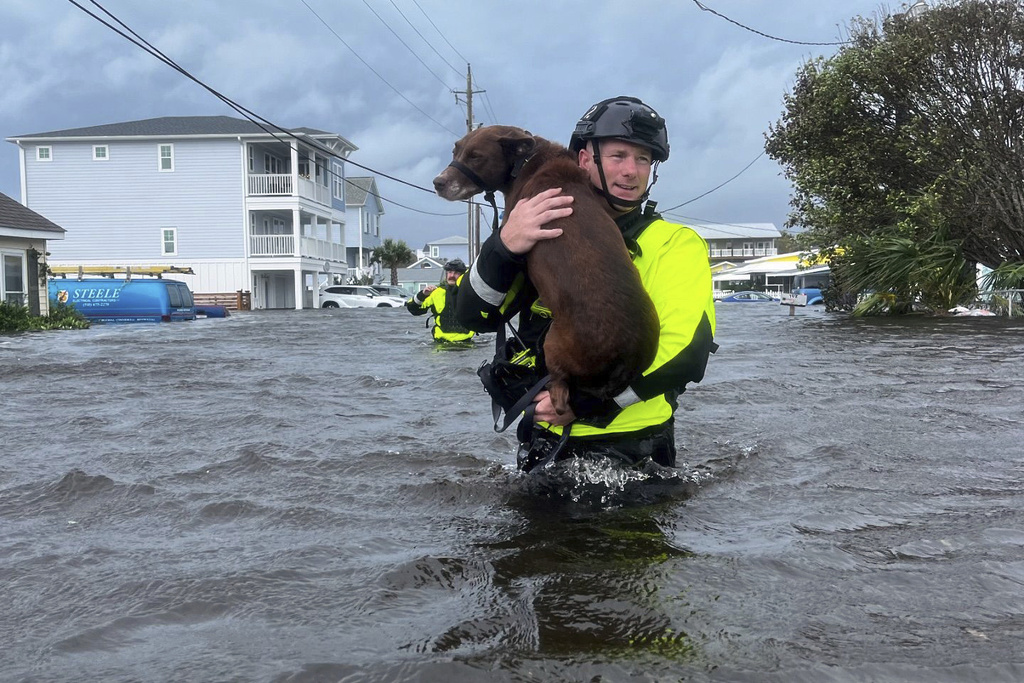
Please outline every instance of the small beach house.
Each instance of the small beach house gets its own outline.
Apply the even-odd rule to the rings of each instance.
[[[65,230],[40,214],[27,208],[12,198],[0,193],[0,300],[20,305],[27,305],[32,315],[45,315],[49,309],[45,273],[48,244],[65,239]]]

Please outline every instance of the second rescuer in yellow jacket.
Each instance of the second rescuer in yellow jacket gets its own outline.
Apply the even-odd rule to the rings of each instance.
[[[422,315],[430,311],[433,316],[432,336],[436,342],[464,342],[470,340],[476,333],[463,326],[457,319],[455,315],[459,284],[462,275],[468,269],[461,259],[453,259],[444,265],[444,280],[442,286],[430,286],[419,292],[406,302],[406,308],[414,315]]]

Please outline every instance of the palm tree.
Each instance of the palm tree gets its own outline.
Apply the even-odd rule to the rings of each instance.
[[[391,275],[390,284],[397,286],[398,282],[397,269],[412,263],[415,254],[403,240],[395,240],[387,237],[381,245],[373,249],[369,261],[371,265],[379,263],[383,266],[390,269]]]

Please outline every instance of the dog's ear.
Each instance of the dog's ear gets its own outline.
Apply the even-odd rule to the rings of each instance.
[[[500,143],[508,159],[518,159],[529,155],[534,149],[536,145],[536,139],[527,131],[521,131],[521,133],[515,133],[504,136],[500,139]]]

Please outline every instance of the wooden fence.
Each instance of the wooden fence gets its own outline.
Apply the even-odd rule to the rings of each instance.
[[[228,310],[239,311],[239,310],[246,311],[251,310],[251,292],[239,290],[235,292],[217,293],[195,293],[194,296],[195,305],[217,305],[226,307]]]

